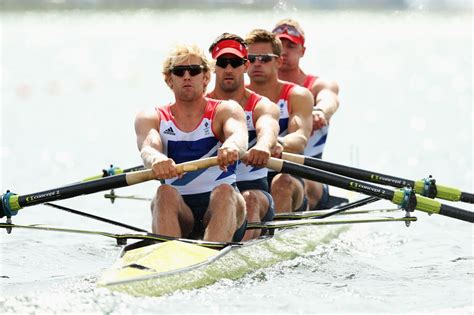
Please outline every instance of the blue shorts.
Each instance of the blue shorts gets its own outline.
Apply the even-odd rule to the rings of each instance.
[[[298,208],[293,211],[297,212],[306,211],[308,206],[308,200],[306,196],[306,194],[303,195],[303,200],[301,204]],[[274,172],[270,172],[269,170],[267,178],[268,184],[271,188],[271,184],[274,177],[280,173]],[[303,192],[305,188],[305,184],[303,178],[289,174],[287,175],[289,175],[297,180],[302,183],[303,188]],[[290,209],[287,210],[290,211]]]
[[[329,194],[329,189],[327,184],[322,184],[323,188],[322,196],[317,205],[315,205],[313,209],[310,210],[317,210],[326,209],[330,208],[327,205],[330,197]]]
[[[250,181],[243,181],[237,182],[237,186],[241,192],[248,190],[258,190],[262,192],[267,198],[269,203],[269,206],[265,215],[261,222],[272,221],[275,215],[274,202],[272,197],[268,191],[268,183],[266,178],[261,178],[256,180]]]
[[[193,214],[194,220],[194,224],[192,232],[188,235],[186,237],[193,239],[199,239],[203,237],[205,229],[203,220],[209,205],[211,191],[206,193],[187,195],[182,195],[183,199],[186,204],[191,210]],[[247,220],[245,220],[243,224],[235,231],[232,241],[237,242],[241,241],[245,233],[247,225]],[[238,193],[238,188],[233,185],[233,186]]]
[[[260,190],[264,191],[269,192],[269,187],[268,182],[266,177],[264,177],[259,179],[247,181],[237,181],[236,183],[239,190],[241,192],[248,190]]]

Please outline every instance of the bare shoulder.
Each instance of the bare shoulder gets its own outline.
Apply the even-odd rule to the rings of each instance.
[[[242,108],[236,101],[232,100],[222,100],[218,107],[217,105],[216,113],[230,115],[237,114],[237,116],[240,112],[244,113]]]
[[[300,101],[306,101],[310,99],[312,100],[313,99],[313,95],[310,90],[304,87],[297,85],[295,85],[295,86],[291,92],[291,95],[292,99],[296,99]]]
[[[319,92],[324,89],[328,89],[332,91],[333,93],[338,94],[339,92],[339,85],[336,81],[332,80],[329,80],[319,77],[314,81],[312,88],[312,91],[315,92],[315,96]]]
[[[280,113],[278,105],[263,95],[260,100],[257,102],[254,110],[254,114],[256,118],[261,116],[262,115],[269,115],[278,120]]]
[[[267,107],[272,107],[277,106],[276,103],[275,103],[268,98],[264,96],[261,96],[261,98],[258,102],[257,105],[259,105]]]
[[[160,115],[158,115],[156,109],[154,108],[151,108],[147,109],[141,110],[136,114],[135,119],[135,124],[152,123],[156,123],[160,121]]]

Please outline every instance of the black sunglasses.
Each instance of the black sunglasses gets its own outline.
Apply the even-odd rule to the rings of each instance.
[[[246,62],[246,59],[242,58],[217,58],[216,62],[216,66],[218,66],[222,68],[225,68],[230,64],[232,68],[236,68],[241,66],[242,65]]]
[[[255,63],[256,60],[260,61],[262,63],[266,63],[272,60],[273,57],[279,57],[278,55],[272,54],[249,54],[248,57],[248,61],[249,59],[250,63]]]
[[[175,66],[170,69],[171,73],[179,77],[183,77],[184,76],[186,71],[188,71],[190,75],[191,76],[195,76],[203,72],[204,66],[200,65],[184,65],[182,66]]]

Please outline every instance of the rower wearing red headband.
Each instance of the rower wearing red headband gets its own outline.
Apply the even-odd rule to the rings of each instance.
[[[276,104],[246,88],[244,77],[249,65],[247,46],[243,39],[235,34],[223,33],[211,45],[209,50],[216,64],[215,71],[216,77],[214,90],[207,95],[212,98],[221,100],[232,99],[241,105],[245,112],[249,141],[249,149],[247,153],[247,159],[243,162],[239,162],[236,169],[237,185],[245,200],[247,211],[247,221],[252,222],[272,221],[274,214],[273,200],[270,194],[267,179],[268,170],[265,166],[270,158],[271,152],[276,145],[279,127],[278,123],[279,111]],[[260,236],[261,230],[247,230],[243,240],[246,240]]]

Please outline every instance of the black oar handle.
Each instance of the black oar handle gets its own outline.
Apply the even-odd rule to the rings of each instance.
[[[474,194],[465,192],[462,192],[461,195],[460,200],[464,202],[470,203],[474,203]]]
[[[442,204],[439,211],[439,214],[453,218],[458,219],[469,222],[474,223],[474,212],[469,211],[462,209],[443,204]]]

